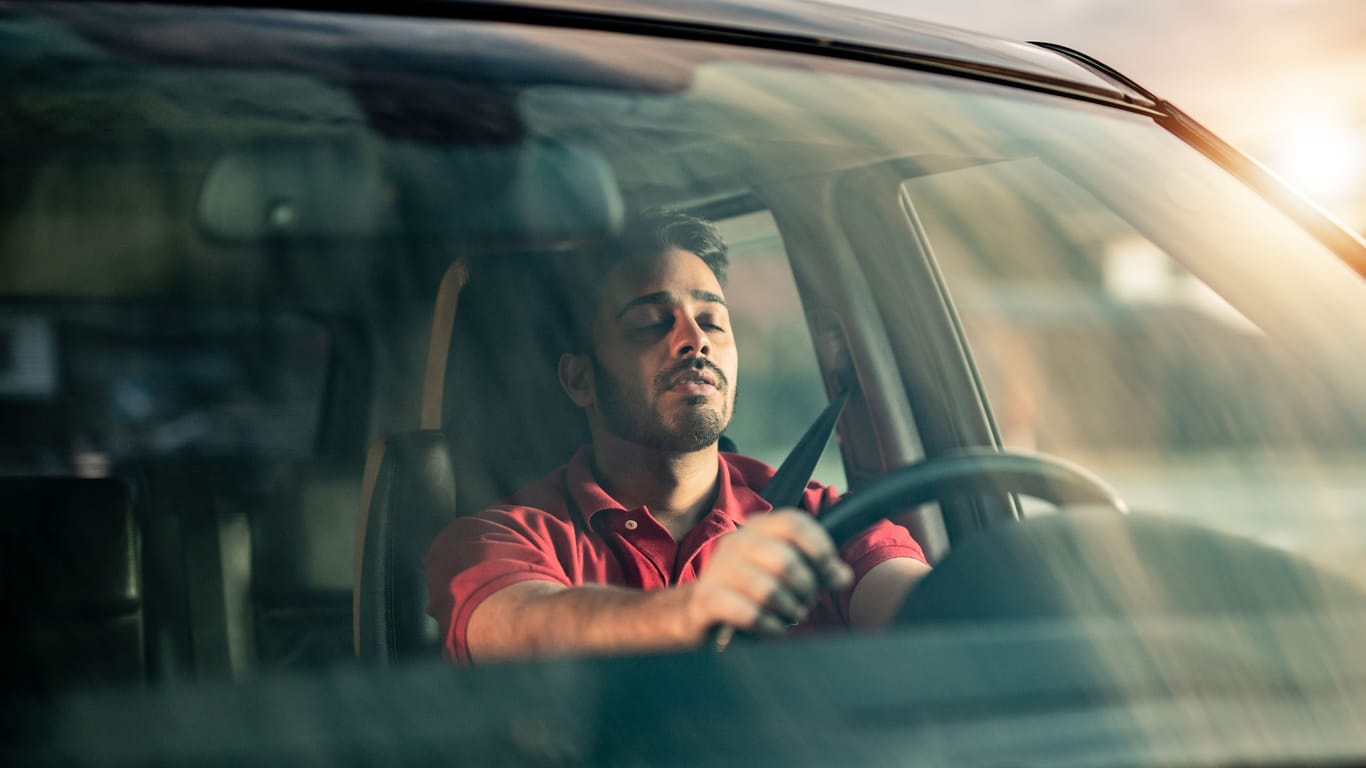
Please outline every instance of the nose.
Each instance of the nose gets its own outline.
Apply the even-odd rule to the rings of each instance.
[[[681,358],[693,356],[707,357],[710,353],[710,343],[705,330],[691,317],[685,317],[675,324],[675,337],[673,341],[674,356]]]

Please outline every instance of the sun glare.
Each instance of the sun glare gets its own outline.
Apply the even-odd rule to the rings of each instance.
[[[1326,201],[1343,198],[1362,185],[1366,166],[1365,138],[1353,134],[1344,120],[1325,115],[1304,116],[1289,126],[1279,144],[1268,158],[1268,164],[1288,182],[1311,198]]]

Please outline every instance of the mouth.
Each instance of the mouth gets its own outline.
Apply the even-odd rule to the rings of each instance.
[[[713,374],[705,370],[690,370],[674,379],[670,385],[669,390],[688,395],[708,395],[719,391],[719,385],[717,377]]]

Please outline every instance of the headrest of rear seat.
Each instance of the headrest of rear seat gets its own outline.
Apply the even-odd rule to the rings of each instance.
[[[338,598],[349,601],[352,590],[356,521],[360,506],[361,470],[348,463],[338,464],[317,460],[297,464],[281,475],[271,494],[274,503],[252,516],[252,553],[253,587],[256,598],[267,604],[296,605]]]
[[[4,477],[0,479],[0,498],[5,498],[5,511],[0,517],[0,601],[10,615],[72,616],[86,619],[132,612],[140,609],[142,594],[139,570],[139,539],[129,489],[117,480],[56,477]]]

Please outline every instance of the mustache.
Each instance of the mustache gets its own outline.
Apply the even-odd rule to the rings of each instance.
[[[705,370],[716,378],[719,390],[726,391],[729,387],[729,382],[725,373],[715,364],[703,357],[695,357],[658,374],[655,379],[656,390],[661,392],[670,388],[681,377],[697,371]]]

